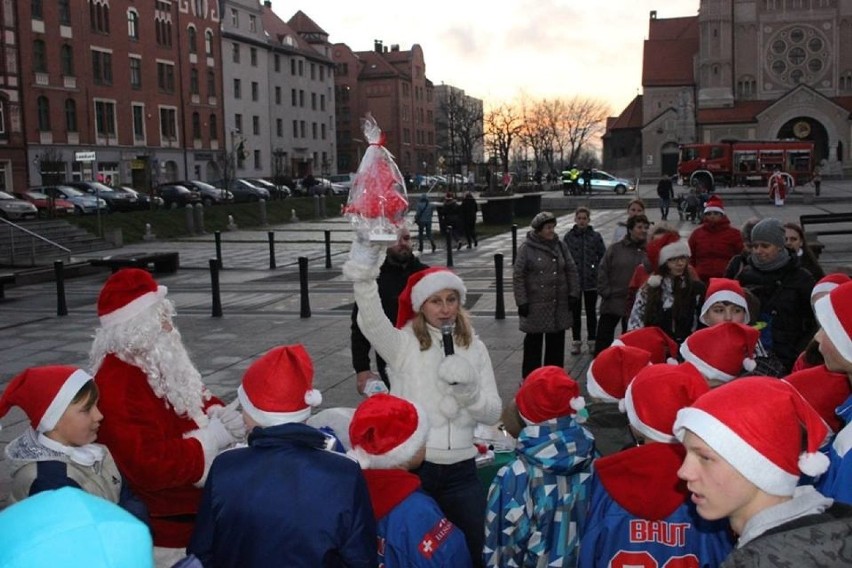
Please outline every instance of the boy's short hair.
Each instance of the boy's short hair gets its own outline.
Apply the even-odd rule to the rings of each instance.
[[[72,399],[71,404],[75,404],[85,400],[86,405],[90,407],[94,405],[99,398],[99,390],[97,385],[93,379],[86,382],[78,391]]]
[[[637,197],[630,200],[627,205],[626,209],[628,209],[629,210],[632,205],[636,204],[638,205],[644,210],[646,209],[646,205],[642,199]]]
[[[583,213],[590,217],[591,215],[590,210],[588,207],[584,206],[578,206],[575,210],[574,214],[577,215]]]
[[[650,222],[645,214],[638,214],[629,218],[627,221],[627,230],[630,231],[638,224],[643,223],[650,226]]]

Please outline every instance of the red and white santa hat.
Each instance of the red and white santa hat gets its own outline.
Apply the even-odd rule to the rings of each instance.
[[[677,365],[663,364],[652,365],[641,369],[628,387],[625,396],[625,409],[630,425],[648,439],[663,443],[676,443],[677,439],[673,436],[673,428],[678,411],[693,404],[699,397],[710,390],[707,381],[689,362]]]
[[[647,326],[641,328],[635,329],[621,335],[613,341],[612,346],[623,345],[640,348],[651,354],[651,363],[655,364],[666,363],[677,364],[678,344],[667,334],[661,328],[654,326]]]
[[[847,361],[852,362],[852,281],[839,286],[831,291],[828,295],[817,300],[814,306],[814,311],[820,325],[839,353]]]
[[[11,380],[0,398],[0,417],[5,416],[14,405],[24,410],[33,428],[40,433],[52,431],[80,389],[93,378],[87,372],[75,367],[55,365],[28,368]]]
[[[744,291],[738,281],[732,279],[722,278],[710,278],[705,297],[705,301],[701,309],[699,320],[706,325],[705,315],[714,304],[720,302],[727,302],[738,306],[744,309],[746,322],[750,321],[750,315]]]
[[[136,268],[124,268],[113,274],[107,279],[98,297],[97,310],[101,326],[105,328],[114,326],[129,321],[152,307],[166,296],[167,290],[166,286],[159,286],[148,271]]]
[[[692,363],[706,379],[724,382],[730,381],[740,375],[743,369],[753,371],[756,366],[754,355],[760,332],[754,328],[744,324],[729,322],[723,323],[698,330],[689,335],[679,349],[684,361]]]
[[[313,365],[310,356],[301,344],[282,346],[272,349],[256,361],[247,369],[237,390],[237,395],[243,409],[259,426],[266,427],[287,423],[304,422],[311,414],[312,407],[320,406],[322,399],[321,392],[313,388]]]
[[[432,295],[445,289],[455,289],[459,294],[460,305],[464,305],[466,297],[466,288],[462,279],[448,268],[441,266],[436,266],[414,273],[409,277],[406,285],[398,299],[398,313],[395,327],[401,328],[418,313],[423,303]]]
[[[515,401],[520,415],[526,424],[530,425],[565,416],[574,416],[585,407],[585,400],[580,394],[579,385],[559,366],[548,365],[536,369],[527,376],[515,396]],[[578,416],[576,421],[584,423],[585,419]]]
[[[639,371],[651,364],[651,354],[643,349],[622,345],[612,345],[599,353],[592,361],[587,371],[587,389],[590,396],[595,399],[605,402],[617,403],[621,406],[627,387]]]
[[[723,201],[719,196],[715,195],[711,195],[705,204],[704,213],[715,212],[721,213],[722,215],[726,214],[724,207]]]
[[[661,267],[670,259],[680,257],[689,257],[691,253],[686,239],[681,239],[679,234],[673,231],[664,233],[651,241],[646,248],[647,255],[652,266],[654,273],[650,275],[647,281],[648,285],[652,287],[659,287],[663,279],[657,270]]]
[[[355,411],[349,426],[349,437],[352,448],[347,454],[356,459],[363,469],[391,469],[407,462],[425,445],[429,429],[428,421],[424,412],[417,404],[389,394],[376,394],[362,402]]]
[[[816,412],[789,383],[771,377],[746,377],[712,390],[699,398],[693,406],[679,410],[673,431],[679,440],[683,441],[687,430],[697,436],[748,480],[766,493],[777,496],[792,496],[802,474],[816,476],[826,471],[830,460],[818,450],[828,436],[828,428]],[[805,445],[801,438],[804,429]]]
[[[792,385],[814,409],[826,423],[833,433],[838,433],[845,425],[836,413],[836,409],[843,404],[852,393],[852,387],[846,374],[829,371],[823,364],[792,373],[783,379]]]
[[[852,280],[849,276],[843,273],[833,273],[828,274],[818,281],[812,290],[810,298],[812,303],[815,302],[815,296],[828,293],[839,286]]]

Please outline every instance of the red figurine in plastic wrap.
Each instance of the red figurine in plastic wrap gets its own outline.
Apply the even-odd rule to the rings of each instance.
[[[357,233],[375,242],[396,242],[399,227],[404,223],[408,205],[404,180],[391,154],[384,146],[385,137],[372,115],[367,113],[362,126],[365,137],[369,145],[360,164],[349,193],[348,203],[344,209]]]

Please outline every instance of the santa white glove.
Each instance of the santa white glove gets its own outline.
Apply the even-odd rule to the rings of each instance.
[[[243,439],[246,434],[246,427],[241,413],[235,409],[240,402],[236,399],[231,403],[224,407],[218,405],[213,407],[208,410],[208,418],[218,418],[222,423],[231,435],[238,439]]]
[[[383,260],[383,254],[386,250],[385,246],[381,244],[373,244],[356,236],[353,240],[350,251],[349,260],[344,263],[343,270],[344,277],[351,281],[367,281],[374,280],[378,276],[380,265]]]
[[[208,473],[213,461],[220,451],[239,441],[227,428],[218,416],[214,416],[209,419],[207,426],[190,432],[184,435],[185,438],[196,438],[201,444],[204,456],[204,469],[201,478],[194,484],[198,487],[203,487]]]
[[[440,364],[438,370],[438,375],[440,379],[449,385],[451,394],[461,406],[468,406],[473,404],[479,396],[479,376],[475,368],[462,356],[455,354],[445,357]]]

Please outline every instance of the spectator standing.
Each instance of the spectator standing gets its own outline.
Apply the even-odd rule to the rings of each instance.
[[[601,297],[600,313],[595,348],[595,356],[613,342],[616,326],[621,322],[622,332],[626,331],[628,317],[625,314],[630,279],[639,263],[649,265],[645,249],[645,243],[650,223],[644,214],[637,214],[628,219],[626,236],[608,248],[599,267],[598,274],[598,292]]]
[[[427,194],[423,193],[419,198],[416,206],[414,219],[418,229],[418,248],[419,252],[423,253],[424,240],[428,240],[431,246],[432,251],[434,254],[436,247],[432,234],[432,229],[434,206],[430,201]]]
[[[701,281],[707,284],[710,278],[724,276],[725,270],[732,258],[741,252],[744,247],[742,236],[740,231],[730,225],[730,221],[726,215],[723,202],[718,196],[712,194],[705,205],[703,217],[701,225],[694,229],[689,237],[688,242],[691,252],[691,263]]]
[[[783,206],[786,198],[787,190],[787,180],[780,170],[776,166],[776,168],[772,175],[769,177],[768,184],[769,197],[773,202],[775,206],[779,207]]]
[[[332,438],[304,423],[322,400],[320,392],[313,388],[313,365],[309,355],[301,345],[275,347],[255,361],[246,371],[237,392],[246,428],[250,430],[248,446],[225,452],[215,460],[206,483],[195,529],[187,551],[197,557],[206,568],[286,566],[290,567],[345,566],[376,567],[376,528],[366,483],[357,463],[344,455],[328,449]]]
[[[573,340],[571,354],[580,354],[582,347],[582,326],[583,306],[585,306],[588,350],[592,352],[596,341],[597,323],[597,278],[598,268],[606,250],[602,237],[590,224],[590,210],[585,207],[578,207],[575,212],[575,224],[564,236],[565,243],[577,269],[580,293],[571,309],[573,319],[572,326],[572,334]]]
[[[462,229],[462,218],[460,205],[455,199],[452,193],[447,192],[446,196],[439,215],[442,217],[441,229],[443,234],[449,237],[448,242],[450,246],[457,246],[459,250],[462,245],[461,239]]]
[[[643,201],[639,198],[635,198],[628,203],[627,210],[627,220],[623,221],[618,221],[614,230],[611,244],[617,243],[624,239],[628,232],[628,223],[629,219],[637,215],[644,215],[646,207]]]
[[[476,228],[477,214],[479,209],[476,200],[470,191],[467,191],[461,203],[461,213],[464,236],[466,240],[467,248],[470,249],[472,245],[478,248],[478,242],[476,232]]]
[[[743,223],[740,229],[741,236],[743,243],[743,249],[735,256],[731,258],[725,269],[724,278],[736,279],[744,266],[746,261],[750,255],[752,246],[751,239],[751,232],[753,228],[761,219],[757,217],[751,217]]]
[[[821,167],[815,167],[813,173],[812,180],[814,187],[815,192],[815,196],[820,196],[821,184],[822,178],[821,171]]]
[[[835,288],[845,283],[850,281],[850,277],[844,273],[836,272],[827,275],[818,281],[812,290],[811,295],[811,305],[814,310],[816,301],[830,293]],[[819,350],[819,344],[815,337],[809,341],[807,346],[797,359],[792,368],[792,372],[800,371],[807,368],[824,364],[824,359]]]
[[[590,196],[592,195],[592,185],[591,183],[593,175],[593,169],[588,166],[583,169],[582,173],[583,181],[583,193]]]
[[[814,279],[818,280],[824,277],[825,273],[807,242],[804,231],[800,225],[792,222],[784,223],[785,235],[785,246],[789,249],[793,251],[798,258],[800,266],[810,272]]]
[[[524,242],[519,246],[513,270],[513,286],[515,299],[518,309],[520,330],[525,333],[522,376],[526,377],[533,370],[544,365],[564,366],[565,330],[572,325],[571,309],[580,294],[577,270],[567,246],[556,234],[556,218],[551,212],[540,212],[534,217]]]
[[[661,219],[665,221],[668,217],[669,210],[671,202],[674,198],[674,193],[672,181],[669,176],[664,176],[659,181],[657,185],[657,192],[660,202]]]
[[[396,321],[398,306],[398,297],[406,285],[410,274],[429,268],[413,254],[410,233],[404,226],[399,233],[397,243],[387,248],[385,259],[380,269],[377,283],[383,310],[389,319]],[[362,332],[357,322],[358,308],[356,304],[352,311],[350,334],[351,352],[353,367],[356,374],[356,390],[362,394],[369,380],[380,379],[389,389],[390,383],[387,373],[385,361],[376,353],[376,370],[378,375],[371,370],[370,359],[371,344]]]

